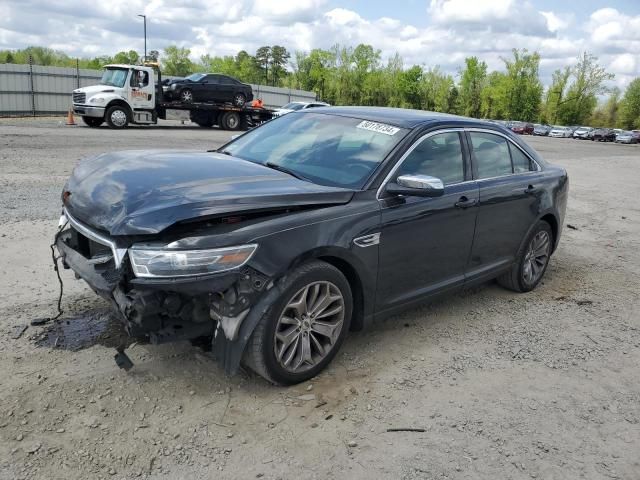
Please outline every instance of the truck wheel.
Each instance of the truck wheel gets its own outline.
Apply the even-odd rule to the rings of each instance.
[[[353,305],[351,288],[347,280],[339,270],[330,264],[320,261],[311,261],[288,273],[282,286],[282,294],[266,311],[254,331],[246,347],[243,363],[272,383],[290,385],[305,381],[315,376],[327,366],[337,353],[349,329]]]
[[[110,128],[121,129],[127,127],[129,122],[129,114],[128,109],[122,106],[117,105],[108,109],[106,115],[106,121]]]
[[[246,101],[246,97],[243,93],[238,93],[234,96],[233,100],[233,104],[238,107],[242,107],[245,105]]]
[[[184,89],[180,94],[180,101],[184,103],[192,103],[193,101],[193,94],[191,90],[189,89]]]
[[[94,117],[82,116],[82,119],[84,123],[88,126],[92,128],[96,128],[100,126],[102,124],[104,120],[101,118]]]
[[[240,126],[241,121],[240,116],[237,112],[227,112],[221,117],[220,125],[223,129],[228,130],[237,130]]]

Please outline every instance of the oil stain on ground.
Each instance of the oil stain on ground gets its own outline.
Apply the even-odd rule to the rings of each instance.
[[[57,348],[74,351],[81,350],[96,345],[115,348],[121,345],[127,346],[132,342],[118,318],[109,310],[105,308],[86,311],[77,315],[60,319],[46,326],[35,338],[36,345],[40,347]]]

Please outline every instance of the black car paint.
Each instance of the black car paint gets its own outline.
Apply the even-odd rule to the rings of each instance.
[[[180,95],[183,90],[188,89],[192,91],[193,95],[193,101],[198,102],[232,102],[236,94],[240,93],[244,95],[247,103],[253,100],[253,96],[252,87],[228,76],[219,74],[207,74],[196,82],[188,78],[172,80],[169,84],[169,88],[166,93],[167,96],[174,100],[180,99]]]
[[[538,154],[507,129],[491,123],[444,115],[389,109],[331,108],[328,114],[351,116],[412,129],[388,156],[361,192],[313,185],[264,167],[221,155],[196,153],[110,154],[80,164],[67,184],[67,209],[81,221],[110,233],[125,247],[135,242],[162,243],[174,242],[171,248],[201,248],[256,243],[260,246],[248,264],[249,270],[179,280],[133,278],[123,264],[124,285],[129,285],[142,299],[151,292],[175,292],[185,300],[195,293],[205,302],[207,293],[259,278],[260,288],[251,293],[252,311],[242,324],[238,338],[232,341],[219,334],[216,340],[228,373],[236,371],[245,343],[286,273],[309,258],[321,258],[339,267],[352,284],[356,307],[352,328],[359,329],[378,319],[451,289],[496,276],[510,266],[528,231],[542,217],[553,225],[557,247],[567,198],[568,179],[563,169],[546,163]],[[461,132],[467,169],[465,182],[448,188],[439,198],[396,197],[377,190],[409,145],[422,136],[443,129],[456,129]],[[504,135],[536,161],[542,171],[474,181],[473,156],[467,145],[465,129],[481,128]],[[353,239],[381,231],[380,246],[356,247]],[[256,216],[232,225],[216,223],[217,218],[249,212]],[[172,168],[159,178],[149,163],[178,163],[179,172]],[[98,292],[113,300],[126,317],[129,305],[123,305],[122,294]],[[223,168],[203,174],[205,159]],[[264,179],[270,187],[238,178],[233,175]],[[463,197],[477,202],[468,208],[455,207]],[[72,263],[71,267],[91,284],[91,272],[79,271]]]

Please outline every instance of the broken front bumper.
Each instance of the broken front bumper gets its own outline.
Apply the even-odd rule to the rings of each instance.
[[[127,257],[127,248],[114,239],[103,234],[74,219],[65,211],[69,226],[56,236],[56,246],[61,255],[65,267],[74,271],[77,278],[83,279],[97,294],[111,302],[131,336],[147,338],[154,344],[210,336],[220,343],[234,343],[239,337],[240,327],[252,308],[267,289],[268,278],[246,265],[241,270],[194,277],[157,279],[138,278],[133,275]],[[239,342],[237,348],[244,348],[245,339]]]

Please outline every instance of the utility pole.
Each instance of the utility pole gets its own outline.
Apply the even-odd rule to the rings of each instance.
[[[146,15],[140,14],[136,15],[143,18],[144,26],[144,61],[146,61],[147,53],[147,41],[146,22]]]

